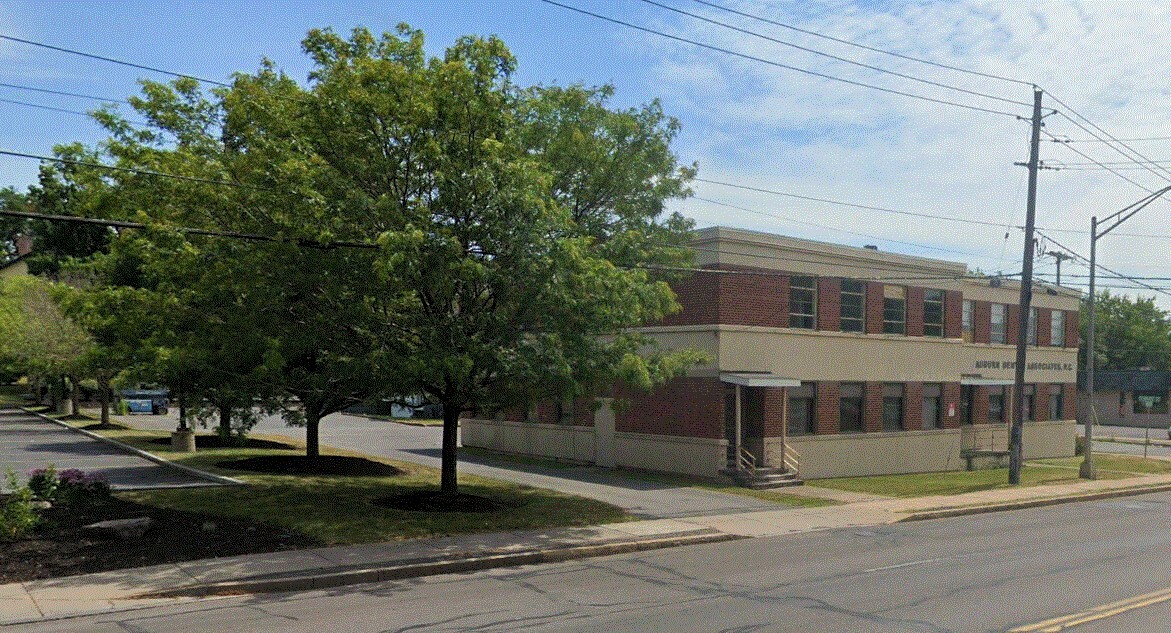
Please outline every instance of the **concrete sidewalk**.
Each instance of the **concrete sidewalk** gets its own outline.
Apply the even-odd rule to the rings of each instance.
[[[225,594],[300,590],[581,558],[739,538],[773,536],[832,529],[884,525],[901,521],[1171,490],[1171,474],[1117,480],[1103,480],[908,499],[881,498],[819,508],[785,508],[711,516],[651,520],[586,527],[484,534],[269,553],[180,563],[63,578],[0,585],[0,626],[97,613],[147,608]]]

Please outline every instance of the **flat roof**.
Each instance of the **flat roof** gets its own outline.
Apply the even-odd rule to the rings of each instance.
[[[750,387],[798,387],[802,384],[800,380],[780,376],[767,372],[721,372],[720,377],[722,382]]]

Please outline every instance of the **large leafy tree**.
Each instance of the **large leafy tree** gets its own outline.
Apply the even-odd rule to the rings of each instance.
[[[307,424],[310,456],[316,453],[318,423],[326,414],[373,395],[400,397],[420,395],[444,408],[442,491],[456,493],[456,429],[461,413],[525,407],[536,399],[581,397],[623,379],[644,388],[676,374],[697,357],[689,352],[662,353],[630,328],[655,321],[677,307],[664,278],[674,269],[687,266],[687,220],[665,211],[668,199],[684,196],[695,167],[681,166],[669,148],[679,126],[655,104],[623,110],[610,107],[611,88],[516,86],[511,79],[517,62],[498,38],[463,37],[438,58],[425,54],[422,33],[403,26],[394,34],[311,32],[302,44],[315,66],[305,87],[265,64],[255,74],[238,74],[231,88],[203,94],[194,82],[144,83],[144,96],[131,101],[152,128],[135,128],[110,113],[102,117],[113,134],[102,150],[120,165],[188,176],[186,180],[122,173],[112,175],[121,213],[156,227],[144,236],[123,235],[118,242],[136,242],[134,271],[141,285],[159,289],[179,311],[193,305],[258,343],[259,375],[300,406],[288,409],[288,419]],[[202,334],[174,346],[179,368],[214,363],[189,351],[210,346]],[[275,242],[234,240],[167,231],[172,225],[268,236]]]
[[[1146,367],[1165,371],[1171,369],[1171,319],[1168,312],[1158,307],[1153,296],[1133,298],[1104,291],[1098,295],[1095,307],[1096,368],[1101,369],[1128,370]],[[1082,346],[1080,353],[1083,366],[1086,358],[1085,344],[1088,339],[1088,329],[1087,300],[1083,300],[1082,313],[1080,321]]]

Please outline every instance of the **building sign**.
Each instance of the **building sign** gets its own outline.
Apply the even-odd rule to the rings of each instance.
[[[1026,364],[1026,370],[1033,371],[1073,371],[1075,366],[1071,363],[1051,362],[1031,362]],[[978,360],[974,365],[976,369],[1015,369],[1016,361]]]

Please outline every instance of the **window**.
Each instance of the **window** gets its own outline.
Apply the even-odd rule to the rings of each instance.
[[[1037,329],[1038,309],[1030,307],[1030,309],[1027,327],[1027,344],[1033,346],[1037,345]]]
[[[973,310],[974,306],[973,301],[969,300],[963,300],[962,305],[962,337],[964,341],[971,342],[972,338]]]
[[[843,279],[841,283],[841,331],[846,332],[865,332],[865,297],[866,283],[858,280]]]
[[[1007,307],[1005,304],[993,303],[991,308],[990,343],[1006,343],[1006,311]]]
[[[1133,412],[1145,414],[1150,413],[1164,414],[1168,413],[1167,393],[1163,392],[1147,391],[1135,391],[1133,397]]]
[[[1023,419],[1027,421],[1031,421],[1035,420],[1035,400],[1036,390],[1035,385],[1022,385],[1023,391],[1023,402],[1024,404]]]
[[[816,322],[816,278],[807,276],[797,276],[790,279],[790,327],[808,329],[814,329]]]
[[[905,288],[900,286],[889,286],[884,286],[883,332],[889,334],[905,334],[905,315],[906,311]]]
[[[1051,346],[1064,347],[1066,343],[1065,338],[1065,311],[1061,310],[1053,310],[1051,313]]]
[[[1005,418],[1005,413],[1004,409],[1005,401],[1004,386],[989,387],[989,397],[988,418],[989,422],[1004,422]]]
[[[938,384],[926,384],[923,386],[922,429],[936,429],[941,427],[942,409],[942,385]]]
[[[924,336],[931,336],[942,337],[944,333],[944,294],[943,290],[928,289],[924,291]]]
[[[1063,390],[1060,385],[1053,385],[1050,387],[1049,406],[1049,420],[1061,420],[1063,416],[1063,404],[1064,406]]]
[[[903,429],[904,391],[902,384],[884,384],[882,388],[883,397],[882,406],[883,431],[897,431]]]
[[[960,404],[961,414],[961,425],[972,425],[972,407],[974,388],[970,385],[961,385],[961,392]]]
[[[806,435],[815,433],[814,412],[814,384],[804,384],[798,387],[789,388],[788,411],[788,435]]]
[[[863,383],[842,383],[840,387],[840,431],[844,433],[863,432]]]

